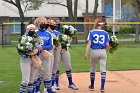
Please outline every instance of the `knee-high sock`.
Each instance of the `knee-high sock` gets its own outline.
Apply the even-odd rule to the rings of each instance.
[[[90,71],[90,76],[91,86],[94,86],[95,77],[95,73],[91,72]]]
[[[73,84],[72,79],[71,69],[70,71],[66,71],[67,76],[69,83],[69,85]]]
[[[36,82],[38,81],[34,81],[33,86],[33,93],[35,92],[36,88]]]
[[[56,72],[55,81],[57,86],[59,86],[59,71]]]
[[[53,74],[52,75],[52,86],[54,86],[55,80],[55,76],[57,75]]]
[[[26,89],[27,89],[27,85],[21,84],[20,87],[20,93],[25,93]]]
[[[40,91],[40,86],[43,79],[42,77],[38,77],[38,79],[36,81],[36,86],[35,90],[36,92]]]
[[[46,93],[47,92],[48,93],[52,93],[51,85],[52,87],[51,82],[52,81],[44,81],[44,84],[47,89]]]
[[[29,82],[28,86],[27,90],[28,88],[28,93],[34,93],[33,90],[33,85],[34,84],[30,83]]]
[[[106,77],[106,72],[102,72],[101,75],[101,89],[104,89]]]

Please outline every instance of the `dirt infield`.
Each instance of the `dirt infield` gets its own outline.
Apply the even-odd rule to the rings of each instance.
[[[107,73],[107,77],[106,81],[105,92],[103,93],[140,93],[140,70],[136,70],[138,71],[108,71]],[[100,93],[100,73],[98,72],[96,73],[95,86],[95,90],[93,91],[89,91],[88,87],[90,83],[89,77],[89,73],[73,73],[72,76],[73,74],[73,79],[74,83],[78,86],[79,90],[75,91],[71,89],[68,88],[68,84],[66,76],[66,74],[62,74],[60,77],[60,90],[57,91],[57,93]]]

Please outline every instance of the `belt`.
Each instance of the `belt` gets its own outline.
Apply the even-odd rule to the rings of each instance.
[[[93,50],[102,49],[106,49],[104,48],[92,48]]]

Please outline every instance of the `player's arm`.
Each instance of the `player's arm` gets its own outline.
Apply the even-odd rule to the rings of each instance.
[[[109,50],[110,46],[108,41],[106,44],[106,49]]]
[[[44,46],[42,46],[43,50],[51,50],[53,47],[53,39],[51,35],[50,34],[49,44]]]
[[[110,48],[110,44],[109,43],[110,39],[109,38],[109,34],[107,32],[106,39],[106,49],[109,50]]]
[[[85,59],[86,61],[88,58],[88,52],[90,48],[91,44],[91,41],[89,39],[87,46],[86,46]]]

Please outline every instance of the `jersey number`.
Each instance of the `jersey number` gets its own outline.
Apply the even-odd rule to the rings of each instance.
[[[93,36],[94,38],[93,42],[96,43],[104,44],[105,40],[105,36],[103,35],[94,34]]]

